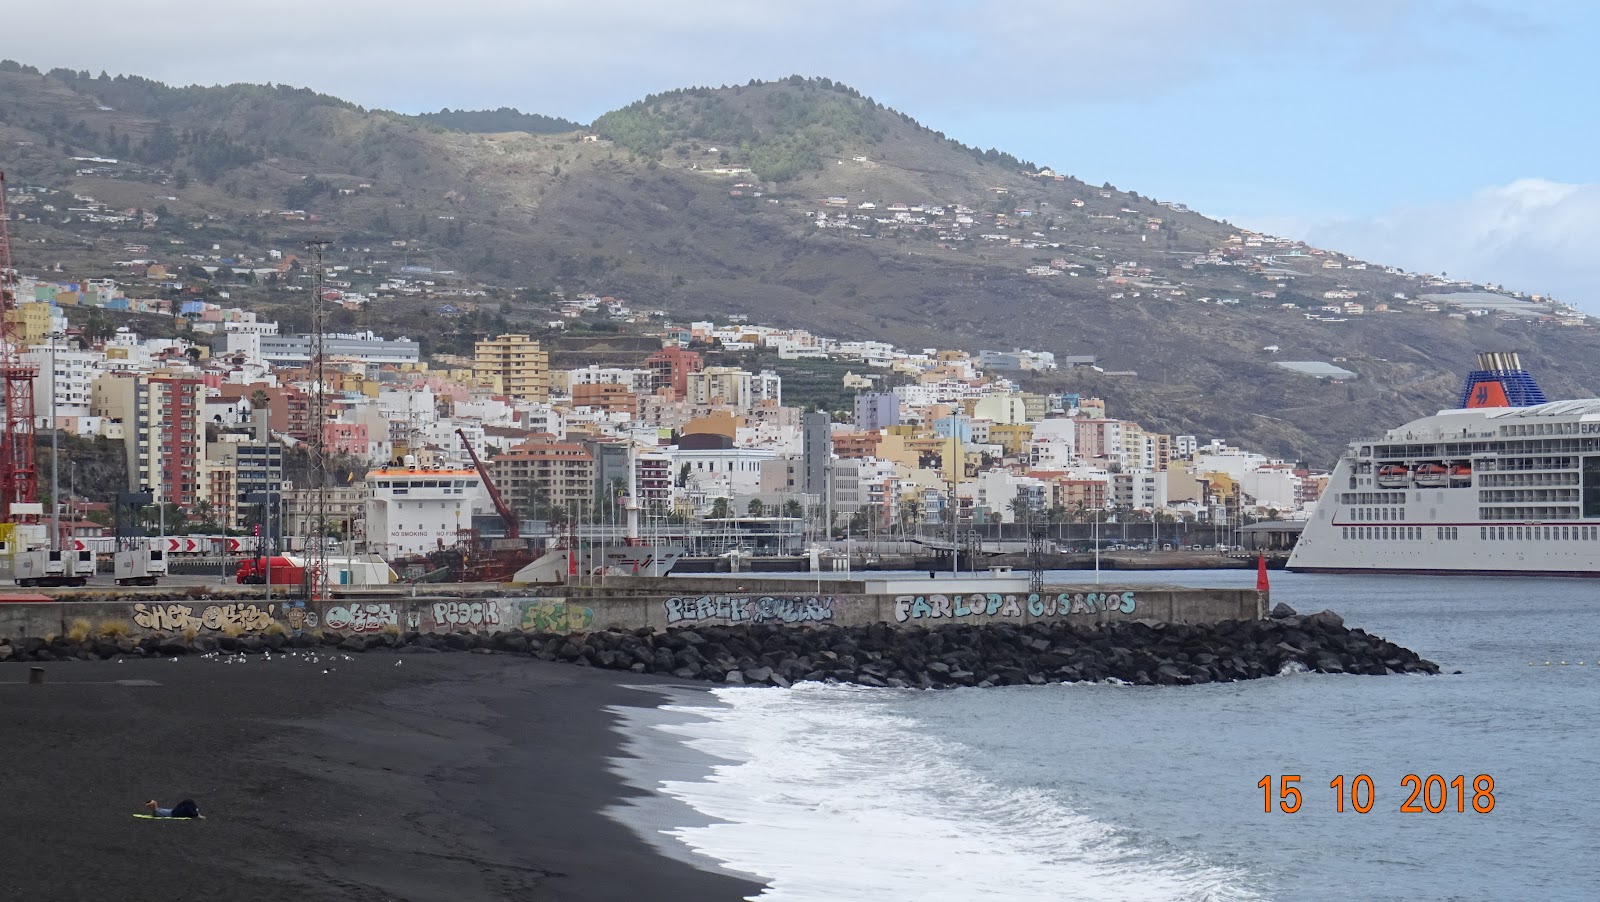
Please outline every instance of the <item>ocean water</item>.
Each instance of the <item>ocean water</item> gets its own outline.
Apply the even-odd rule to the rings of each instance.
[[[1445,675],[1372,677],[1299,673],[1250,682],[1183,687],[1082,684],[927,692],[803,684],[789,691],[732,687],[688,696],[662,710],[638,715],[629,730],[640,758],[629,778],[680,804],[634,826],[701,865],[749,874],[768,884],[760,900],[1328,900],[1394,898],[1423,900],[1594,899],[1600,895],[1600,584],[1573,580],[1334,576],[1274,573],[1273,596],[1305,613],[1330,607],[1355,625],[1414,649],[1443,666]],[[1442,812],[1403,813],[1406,774],[1466,777],[1465,813],[1451,792]],[[1117,582],[1248,585],[1253,572],[1114,574]],[[1300,774],[1301,806],[1296,813],[1266,812],[1259,779]],[[1371,811],[1336,810],[1332,778],[1372,780]],[[1492,812],[1475,813],[1472,783],[1480,773],[1494,778]]]

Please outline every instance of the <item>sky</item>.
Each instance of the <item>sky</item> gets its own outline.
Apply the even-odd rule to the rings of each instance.
[[[18,4],[6,13],[7,55],[32,65],[137,74],[175,84],[267,82],[305,86],[367,106],[408,112],[509,107],[585,122],[656,91],[804,74],[839,80],[966,143],[997,148],[1075,176],[1186,204],[1201,212],[1383,263],[1548,293],[1600,314],[1600,257],[1588,244],[1600,231],[1600,119],[1590,59],[1600,38],[1600,5],[1572,0],[1229,0],[789,0],[456,0],[446,3],[411,0],[281,0],[219,7],[213,0],[78,1],[70,4]]]

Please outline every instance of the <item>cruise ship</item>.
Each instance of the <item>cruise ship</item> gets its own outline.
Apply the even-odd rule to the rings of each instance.
[[[1600,399],[1549,402],[1513,353],[1480,353],[1478,369],[1469,375],[1458,407],[1393,428],[1381,437],[1356,441],[1345,451],[1287,563],[1288,570],[1304,572],[1395,572],[1437,574],[1600,576]]]

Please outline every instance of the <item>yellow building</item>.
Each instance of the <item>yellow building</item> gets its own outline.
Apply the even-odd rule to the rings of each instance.
[[[24,303],[6,313],[7,320],[18,325],[20,345],[42,344],[47,342],[51,329],[53,306],[47,303]]]
[[[479,386],[518,400],[543,402],[548,401],[550,392],[549,355],[530,336],[523,334],[503,334],[491,340],[480,341],[475,344],[473,367],[474,379]]]
[[[1033,433],[1033,426],[1026,424],[1007,424],[995,423],[989,427],[989,438],[991,443],[1001,445],[1006,456],[1018,456],[1026,454],[1029,448]]]

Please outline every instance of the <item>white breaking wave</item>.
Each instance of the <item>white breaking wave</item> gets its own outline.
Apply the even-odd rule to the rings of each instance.
[[[1113,827],[1076,812],[1045,791],[997,787],[966,759],[978,753],[916,732],[913,721],[884,712],[874,701],[875,690],[805,684],[788,691],[747,688],[715,691],[726,706],[669,708],[698,720],[653,725],[698,750],[723,759],[705,780],[662,782],[660,790],[720,823],[663,831],[699,853],[769,883],[756,899],[786,902],[989,900],[1119,900],[1256,900],[1243,871],[1210,865],[1191,856],[1141,849]]]

